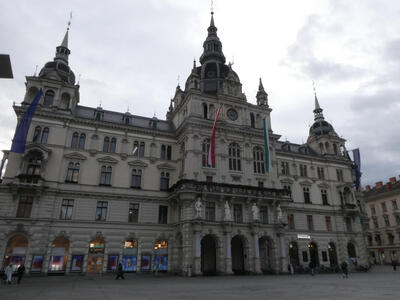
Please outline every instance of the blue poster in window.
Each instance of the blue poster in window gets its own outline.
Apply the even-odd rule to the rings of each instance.
[[[108,258],[108,268],[106,268],[110,271],[114,271],[117,270],[118,259],[118,255],[109,255]]]
[[[135,256],[123,256],[122,261],[122,265],[124,273],[125,272],[135,272],[136,270],[137,261],[137,257]]]
[[[168,269],[168,256],[160,255],[155,255],[154,260],[153,270],[156,271],[156,270],[161,271],[167,271]]]

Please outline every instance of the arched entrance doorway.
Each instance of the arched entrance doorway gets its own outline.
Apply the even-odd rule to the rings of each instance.
[[[18,234],[9,239],[6,250],[5,254],[3,267],[5,267],[12,263],[14,271],[23,263],[24,265],[27,252],[28,244],[28,240],[24,235]]]
[[[337,253],[335,244],[332,242],[331,241],[328,245],[328,250],[330,266],[333,267],[338,266]]]
[[[234,274],[244,274],[245,272],[244,259],[244,247],[243,238],[237,235],[238,236],[233,237],[231,241],[232,270]]]
[[[355,263],[356,265],[356,257],[357,257],[355,245],[352,242],[348,242],[347,246],[347,250],[349,258],[350,258],[354,265]]]
[[[50,260],[49,265],[49,272],[52,273],[64,273],[66,269],[66,267],[68,256],[70,242],[69,242],[68,238],[64,237],[57,237],[53,242],[52,244]]]
[[[89,244],[89,252],[88,259],[87,272],[88,274],[101,273],[102,271],[104,258],[105,246],[104,238],[98,237],[92,240]]]
[[[211,235],[207,235],[202,238],[201,243],[201,270],[203,275],[215,275],[216,273],[216,243],[215,238]]]
[[[290,242],[289,245],[289,253],[290,265],[291,263],[294,267],[299,266],[300,263],[299,258],[298,244],[295,242]]]
[[[259,245],[260,265],[261,271],[264,273],[270,273],[274,272],[273,259],[273,253],[272,242],[270,238],[265,236],[260,238],[259,239]]]
[[[318,248],[316,243],[312,242],[308,245],[310,257],[310,262],[313,263],[314,266],[319,266],[319,261]]]
[[[165,240],[159,240],[155,242],[154,249],[154,258],[153,271],[157,271],[166,272],[168,271],[168,242]]]

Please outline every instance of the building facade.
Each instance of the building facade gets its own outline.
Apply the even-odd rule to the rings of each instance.
[[[54,273],[100,273],[114,270],[118,261],[122,262],[125,271],[166,271],[183,275],[263,273],[286,273],[290,262],[295,268],[308,267],[310,261],[320,267],[334,267],[350,257],[366,264],[367,259],[359,216],[361,196],[354,188],[355,176],[352,163],[346,153],[344,140],[325,119],[315,95],[314,122],[310,129],[307,142],[301,145],[279,141],[280,135],[273,131],[268,96],[260,79],[255,105],[247,101],[238,75],[226,61],[212,15],[199,66],[195,62],[184,87],[178,85],[164,120],[79,105],[79,88],[69,64],[68,30],[53,60],[45,64],[38,76],[26,76],[26,94],[21,104],[13,106],[19,121],[40,88],[44,93],[32,121],[24,155],[5,151],[8,163],[0,190],[0,252],[3,257],[2,266],[24,262],[29,272]],[[208,166],[206,159],[216,111],[222,107],[216,130],[215,167]],[[263,124],[265,118],[269,134],[270,171],[266,169]]]
[[[391,177],[387,183],[383,185],[382,181],[376,183],[374,187],[367,185],[363,193],[367,213],[369,222],[369,226],[365,232],[366,243],[368,251],[370,262],[377,264],[390,264],[394,261],[398,262],[400,254],[400,183],[395,177]]]

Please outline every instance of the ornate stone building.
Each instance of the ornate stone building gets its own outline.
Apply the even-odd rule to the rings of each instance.
[[[380,264],[389,264],[393,261],[398,261],[400,257],[400,211],[399,207],[400,203],[400,183],[395,177],[391,177],[387,183],[383,185],[382,181],[376,183],[374,187],[367,185],[364,191],[364,200],[369,221],[369,225],[365,233],[366,242],[370,260],[371,263]]]
[[[193,274],[272,273],[287,272],[289,263],[296,267],[307,266],[311,260],[318,266],[332,267],[351,256],[365,264],[366,256],[359,215],[360,193],[355,192],[353,165],[345,152],[345,140],[339,137],[332,126],[325,119],[315,96],[315,121],[309,130],[308,142],[301,145],[279,141],[280,135],[273,131],[268,96],[260,80],[255,105],[247,101],[238,75],[226,61],[212,16],[199,66],[194,65],[184,87],[177,87],[165,120],[109,111],[80,105],[79,86],[69,65],[68,30],[53,60],[45,64],[39,75],[26,77],[26,94],[21,104],[13,106],[19,121],[39,89],[44,93],[32,121],[24,155],[6,151],[8,165],[0,189],[0,252],[3,256],[2,267],[9,263],[16,265],[24,261],[29,272],[98,273],[115,269],[117,261],[121,261],[126,271],[143,272],[157,270],[189,275]],[[216,167],[207,167],[206,158],[210,143],[209,138],[217,109],[222,106],[216,132]],[[266,173],[262,121],[265,117],[268,125],[271,171]]]

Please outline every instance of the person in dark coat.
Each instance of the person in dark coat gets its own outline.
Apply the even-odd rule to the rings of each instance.
[[[115,279],[118,280],[120,278],[124,279],[123,272],[123,268],[121,263],[119,263],[117,270],[117,275]]]
[[[25,269],[24,264],[22,264],[18,267],[17,271],[17,275],[18,279],[17,282],[19,285],[25,272]]]
[[[392,266],[394,271],[396,271],[397,267],[397,261],[396,260],[392,260]]]
[[[348,278],[348,267],[346,262],[344,260],[341,264],[342,273],[342,277],[344,278]]]
[[[311,275],[314,276],[315,274],[315,265],[313,261],[310,261],[309,266],[309,267],[311,271]]]

